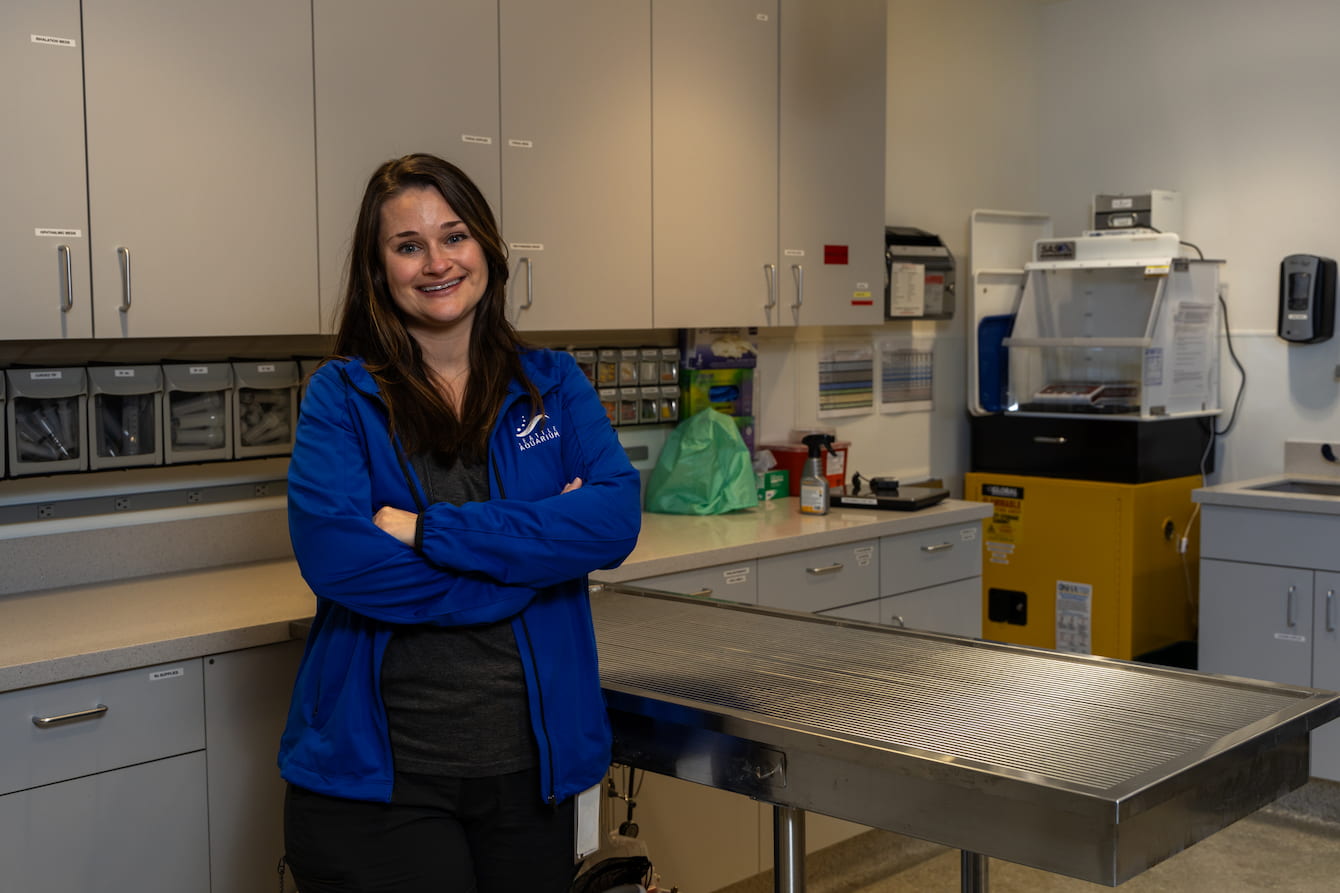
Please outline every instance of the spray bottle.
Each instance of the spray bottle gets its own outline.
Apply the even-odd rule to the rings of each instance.
[[[827,449],[830,454],[836,454],[832,447],[834,435],[825,433],[817,433],[804,436],[801,441],[808,447],[808,454],[802,470],[799,488],[800,503],[799,508],[800,513],[824,515],[828,513],[830,502],[829,483],[823,472],[824,465],[821,449]]]

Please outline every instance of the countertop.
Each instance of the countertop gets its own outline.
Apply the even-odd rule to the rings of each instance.
[[[1284,480],[1311,481],[1333,484],[1340,482],[1340,478],[1285,473],[1204,487],[1192,491],[1192,501],[1205,505],[1227,506],[1268,510],[1340,515],[1340,498],[1329,496],[1265,491],[1255,488]]]
[[[0,692],[290,640],[290,624],[312,617],[316,601],[292,560],[278,560],[12,595],[0,598]],[[639,545],[620,568],[591,575],[595,581],[617,582],[854,541],[980,520],[992,514],[990,504],[953,500],[912,513],[838,508],[824,516],[799,515],[793,499],[782,499],[752,511],[705,517],[645,514]]]

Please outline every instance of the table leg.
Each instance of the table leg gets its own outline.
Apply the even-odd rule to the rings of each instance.
[[[966,851],[961,851],[961,887],[962,893],[985,893],[988,889],[988,857],[978,853]]]
[[[773,811],[774,871],[774,893],[805,893],[805,811],[800,809],[775,805]]]

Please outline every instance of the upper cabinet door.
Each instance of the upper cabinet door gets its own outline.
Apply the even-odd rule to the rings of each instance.
[[[781,0],[780,157],[780,323],[812,325],[877,324],[883,320],[885,158],[886,0],[843,0],[818,4],[809,0]]]
[[[179,0],[102,0],[84,4],[84,24],[90,223],[96,334],[98,338],[312,333],[318,328],[315,190],[310,3],[305,0],[239,0],[184,3]]]
[[[624,329],[652,327],[651,76],[651,0],[578,0],[558,4],[548,0],[500,0],[503,231],[511,253],[510,318],[522,330]]]
[[[500,208],[498,58],[498,0],[321,0],[314,5],[317,159],[320,230],[321,314],[323,331],[333,331],[342,291],[348,252],[362,194],[374,170],[385,160],[420,152],[435,154],[457,165],[477,184],[497,214]]]
[[[0,33],[6,49],[0,53],[0,120],[4,121],[5,135],[0,141],[0,266],[4,273],[0,299],[6,309],[0,339],[86,338],[92,336],[84,137],[81,26],[78,0],[8,0],[0,6]]]
[[[760,325],[777,322],[778,106],[778,0],[654,0],[652,38],[654,265],[654,320],[659,328]]]

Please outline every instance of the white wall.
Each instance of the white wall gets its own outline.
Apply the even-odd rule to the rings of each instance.
[[[1040,23],[1037,0],[889,0],[888,27],[886,223],[918,227],[939,234],[957,258],[960,288],[967,280],[968,220],[974,207],[1035,211],[1038,197],[1038,54]],[[878,334],[927,334],[935,336],[935,391],[933,412],[883,416],[874,414],[835,422],[818,420],[816,366],[824,340],[870,337],[866,329],[818,328],[761,332],[759,441],[784,440],[791,429],[826,424],[836,427],[839,439],[851,441],[851,466],[866,475],[894,474],[908,480],[923,476],[941,476],[957,495],[968,466],[965,396],[964,325],[961,312],[948,322],[893,322],[880,327]]]
[[[1211,481],[1243,479],[1281,471],[1284,439],[1340,440],[1340,387],[1334,372],[1340,361],[1340,338],[1314,345],[1288,345],[1274,336],[1279,261],[1293,252],[1340,257],[1340,228],[1335,207],[1340,191],[1340,52],[1340,4],[1330,0],[1068,0],[1041,8],[1039,191],[1040,208],[1053,215],[1057,234],[1080,232],[1094,192],[1136,192],[1151,188],[1177,189],[1183,194],[1185,238],[1226,263],[1222,270],[1234,345],[1249,375],[1241,412],[1232,433],[1221,441],[1219,470]],[[1222,379],[1225,409],[1229,408],[1240,380],[1224,351]]]

